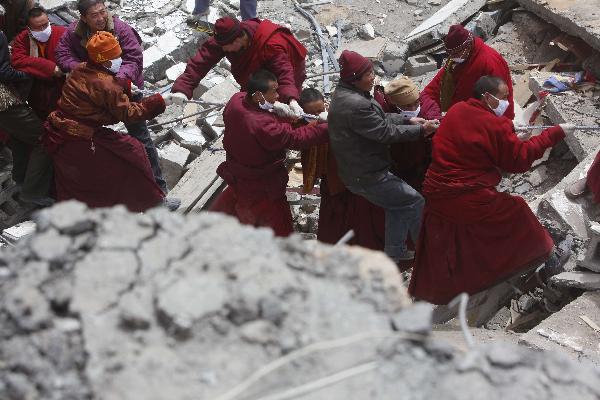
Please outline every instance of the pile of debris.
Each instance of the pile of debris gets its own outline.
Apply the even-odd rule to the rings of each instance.
[[[431,305],[410,303],[394,264],[381,253],[354,248],[328,246],[295,238],[275,239],[271,231],[239,225],[234,219],[213,213],[183,216],[158,209],[144,215],[127,213],[122,207],[89,211],[82,203],[66,202],[43,211],[36,218],[37,232],[0,254],[0,398],[8,400],[29,399],[205,399],[364,398],[391,399],[403,392],[403,398],[419,400],[432,398],[471,399],[479,396],[560,399],[573,395],[582,400],[600,400],[600,371],[553,353],[542,353],[504,344],[478,346],[464,353],[430,337]]]

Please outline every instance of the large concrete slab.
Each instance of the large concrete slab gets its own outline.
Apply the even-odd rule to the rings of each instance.
[[[587,97],[578,92],[572,91],[568,91],[560,94],[551,94],[546,98],[545,112],[554,124],[568,122],[580,125],[594,126],[598,125],[599,117],[597,105],[598,100],[593,98]],[[565,140],[571,151],[576,158],[581,161],[591,154],[595,154],[600,146],[600,133],[596,131],[576,131],[571,135],[567,135]],[[543,84],[546,79],[556,73],[548,72],[532,72],[530,78],[529,87],[533,93],[537,96],[539,92],[544,90]]]
[[[579,237],[584,239],[588,238],[587,228],[589,220],[586,210],[587,206],[587,200],[583,198],[575,200],[571,200],[566,197],[563,190],[570,184],[586,176],[589,169],[594,160],[595,154],[591,154],[579,164],[564,178],[552,189],[535,201],[531,202],[530,206],[537,215],[554,221],[560,225],[563,230],[570,230]]]
[[[369,59],[374,60],[379,60],[382,56],[388,40],[387,38],[379,37],[371,40],[357,40],[345,43],[344,43],[338,48],[334,57],[338,58],[344,50],[349,50],[354,51]]]
[[[600,290],[600,274],[598,273],[586,271],[573,271],[569,272],[563,272],[550,278],[550,281],[553,286],[559,287],[574,288],[586,290]]]
[[[215,171],[221,162],[225,161],[225,151],[223,150],[222,137],[216,141],[198,157],[191,163],[188,170],[173,189],[169,195],[181,199],[181,205],[178,210],[183,213],[189,213],[194,207],[213,186],[219,177]]]
[[[547,21],[555,25],[563,31],[574,36],[578,36],[590,45],[600,51],[600,0],[517,0],[523,7],[533,12]]]
[[[434,44],[443,38],[451,25],[464,22],[470,17],[475,14],[486,4],[486,0],[452,0],[407,35],[404,40],[408,42],[409,46],[412,51]]]
[[[590,327],[581,317],[587,317],[596,324],[600,324],[600,291],[585,293],[558,312],[553,314],[520,338],[522,343],[542,350],[563,352],[576,359],[587,358],[595,364],[600,366],[600,334]]]

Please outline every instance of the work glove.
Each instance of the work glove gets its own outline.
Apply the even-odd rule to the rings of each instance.
[[[304,110],[302,108],[295,99],[292,99],[289,103],[289,105],[293,113],[295,118],[299,118],[304,114]]]
[[[571,123],[561,123],[559,125],[565,134],[566,135],[571,135],[574,133],[575,129],[575,125]]]
[[[273,106],[273,112],[277,115],[284,118],[289,118],[293,119],[296,118],[296,115],[289,105],[279,102],[275,102]]]
[[[328,112],[326,111],[322,111],[318,116],[318,121],[321,122],[327,122],[328,114]]]
[[[182,93],[178,92],[174,93],[170,93],[164,94],[162,95],[166,105],[176,104],[177,105],[182,106],[188,99],[186,95]]]

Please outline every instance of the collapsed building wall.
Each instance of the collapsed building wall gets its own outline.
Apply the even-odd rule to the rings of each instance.
[[[89,210],[78,202],[65,202],[37,215],[37,233],[0,253],[0,398],[8,400],[35,399],[230,399],[289,398],[277,395],[295,389],[295,397],[306,399],[392,399],[401,394],[403,399],[470,399],[481,398],[562,399],[570,395],[582,400],[600,399],[600,370],[574,363],[560,355],[498,344],[476,348],[463,355],[448,345],[429,339],[431,307],[422,303],[411,306],[395,265],[380,253],[355,248],[327,246],[293,237],[276,239],[269,230],[241,226],[232,218],[210,213],[185,217],[158,209],[144,215],[127,213],[123,208]]]

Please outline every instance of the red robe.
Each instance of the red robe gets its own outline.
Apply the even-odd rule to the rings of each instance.
[[[116,78],[105,69],[97,65],[84,63],[73,71],[67,80],[56,111],[51,113],[44,125],[45,133],[42,139],[47,150],[53,161],[57,200],[77,199],[92,207],[108,207],[123,203],[131,211],[139,212],[160,204],[164,196],[155,181],[143,144],[130,136],[116,132],[102,126],[115,124],[119,121],[128,122],[142,121],[153,118],[165,110],[165,104],[160,94],[147,97],[138,103],[130,101]]]
[[[494,189],[501,179],[501,171],[516,173],[527,171],[535,160],[541,157],[545,150],[564,138],[564,132],[558,127],[548,129],[527,141],[521,142],[515,135],[511,119],[495,116],[484,103],[474,98],[455,105],[449,110],[433,139],[432,161],[426,175],[423,191],[426,201],[423,220],[409,292],[415,297],[437,304],[445,304],[461,292],[473,294],[488,288],[502,280],[542,262],[549,256],[554,243],[522,198],[499,192]]]
[[[503,115],[511,119],[514,119],[514,107],[512,82],[508,65],[504,59],[498,52],[487,45],[479,38],[474,38],[474,47],[468,59],[463,64],[455,64],[452,74],[455,87],[454,93],[450,106],[462,101],[466,101],[473,96],[473,88],[478,79],[486,75],[492,75],[503,79],[507,84],[509,91],[509,106]],[[441,104],[440,100],[443,76],[445,72],[445,66],[438,71],[438,72],[431,82],[427,85],[423,91],[422,102],[422,107],[435,107],[439,115]]]
[[[209,210],[236,216],[242,223],[258,226],[271,227],[277,236],[286,236],[293,232],[292,217],[286,197],[286,188],[288,180],[288,173],[285,165],[286,149],[294,149],[301,150],[327,141],[327,124],[321,123],[294,129],[291,124],[271,113],[261,109],[247,100],[245,91],[234,95],[226,106],[223,115],[225,125],[223,144],[226,154],[226,160],[218,167],[217,172],[229,186],[215,201]]]
[[[600,203],[600,152],[598,152],[592,165],[589,170],[587,174],[586,185],[588,189],[592,192],[594,201],[597,203]]]
[[[287,103],[291,99],[298,99],[304,81],[306,77],[305,64],[306,49],[293,35],[288,29],[267,20],[254,19],[241,22],[241,26],[250,37],[250,47],[240,53],[225,53],[213,37],[209,38],[189,61],[184,72],[174,83],[172,91],[184,93],[188,98],[192,97],[193,91],[198,85],[200,81],[224,56],[231,62],[231,72],[243,91],[245,91],[250,75],[261,68],[267,69],[277,76],[279,87],[280,101]]]
[[[51,26],[52,32],[49,40],[45,43],[40,43],[34,42],[35,47],[33,50],[39,54],[33,57],[31,46],[32,46],[30,34],[28,29],[24,30],[15,37],[12,47],[11,59],[11,63],[15,69],[25,72],[33,77],[32,87],[29,93],[28,102],[31,107],[34,111],[41,119],[45,119],[51,111],[55,110],[57,101],[60,97],[65,80],[65,78],[56,78],[53,74],[57,64],[56,63],[55,53],[62,35],[66,32],[66,28],[61,26]]]

